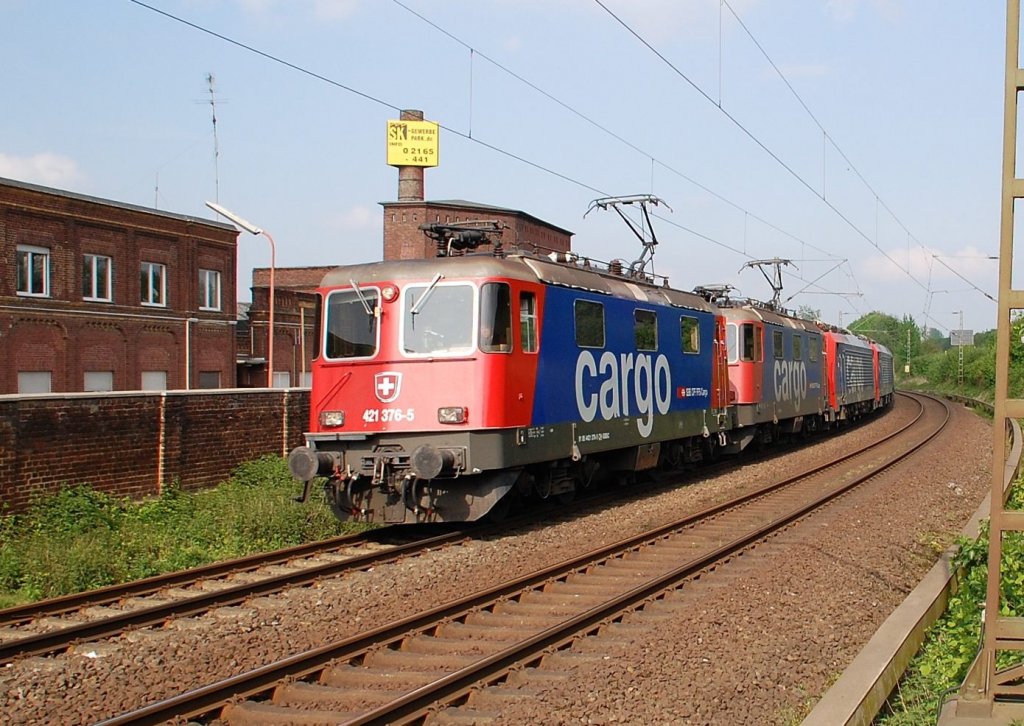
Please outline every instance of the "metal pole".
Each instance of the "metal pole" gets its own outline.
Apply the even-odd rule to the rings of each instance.
[[[268,239],[271,249],[270,281],[269,288],[269,314],[268,337],[267,366],[267,388],[273,387],[273,356],[274,324],[275,292],[275,279],[276,256],[275,244],[271,235],[264,230],[216,203],[207,201],[206,206],[228,219],[238,226],[254,235],[263,235]]]
[[[273,387],[274,343],[274,323],[275,301],[275,278],[276,256],[275,244],[271,235],[264,230],[260,230],[260,233],[267,238],[270,244],[271,252],[271,258],[269,288],[269,318],[268,341],[267,378],[267,388]]]
[[[185,390],[190,390],[191,367],[190,356],[190,335],[191,319],[186,317],[185,322],[185,384],[184,386]]]
[[[305,322],[304,317],[305,307],[300,305],[299,311],[300,313],[300,343],[301,375],[299,384],[305,386],[306,361],[305,327]]]

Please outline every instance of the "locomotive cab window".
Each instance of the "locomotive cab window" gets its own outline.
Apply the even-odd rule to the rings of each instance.
[[[700,349],[699,340],[699,324],[696,318],[685,316],[680,317],[681,347],[682,352],[694,354],[699,353]]]
[[[634,310],[634,337],[636,349],[642,351],[656,351],[658,348],[657,331],[657,317],[655,312],[644,310]]]
[[[798,361],[802,359],[803,356],[802,351],[802,347],[803,337],[800,335],[794,335],[792,340],[793,352],[793,359]]]
[[[479,345],[480,349],[485,352],[507,352],[512,350],[511,300],[509,284],[504,283],[485,283],[480,290]]]
[[[474,287],[467,283],[440,284],[436,281],[429,283],[407,285],[403,292],[402,349],[406,355],[449,356],[467,355],[473,351],[474,310]]]
[[[376,354],[378,341],[378,319],[373,313],[378,303],[378,292],[374,289],[360,288],[333,292],[328,295],[326,303],[326,317],[325,321],[326,337],[324,349],[326,359],[338,359],[371,357]]]
[[[576,300],[574,305],[575,335],[576,344],[580,347],[604,348],[605,343],[604,310],[604,304],[583,300]]]
[[[538,338],[536,304],[535,293],[523,292],[520,296],[520,325],[521,347],[524,352],[535,353],[538,349]]]
[[[808,347],[808,359],[812,362],[818,362],[821,348],[821,338],[818,336],[809,336]]]
[[[750,323],[737,324],[728,322],[726,329],[727,359],[730,364],[742,362],[760,362],[762,357],[761,334],[760,329]]]
[[[761,341],[760,330],[753,324],[748,323],[741,326],[741,337],[740,344],[739,359],[746,362],[759,362],[762,358]]]

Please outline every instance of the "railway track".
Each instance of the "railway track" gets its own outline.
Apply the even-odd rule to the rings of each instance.
[[[385,528],[231,560],[206,566],[0,610],[0,664],[21,656],[51,654],[89,640],[112,637],[130,628],[156,625],[176,617],[196,615],[215,607],[229,605],[292,587],[308,585],[318,580],[372,567],[378,564],[462,541],[469,537],[470,528],[450,529],[425,536],[423,530],[416,531],[400,528]]]
[[[231,724],[272,723],[398,723],[437,720],[487,720],[509,699],[528,697],[530,681],[566,677],[558,668],[610,647],[588,636],[613,636],[630,627],[621,621],[629,611],[655,609],[658,602],[693,578],[706,576],[718,566],[853,489],[927,443],[949,420],[946,403],[914,394],[921,410],[911,424],[862,450],[680,520],[436,608],[200,688],[103,722],[109,724],[159,723],[171,718],[217,717]]]

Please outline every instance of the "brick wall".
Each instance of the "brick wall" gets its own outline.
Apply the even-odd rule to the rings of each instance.
[[[64,485],[86,483],[113,495],[137,497],[158,494],[164,484],[178,482],[183,488],[194,490],[212,486],[226,479],[238,464],[269,454],[284,454],[302,443],[309,416],[309,389],[263,390],[230,390],[153,393],[119,393],[24,396],[0,396],[0,500],[8,512],[22,511],[34,495],[56,492]]]
[[[381,203],[384,209],[383,260],[434,258],[436,253],[436,242],[426,237],[419,226],[425,223],[440,223],[445,224],[472,221],[496,221],[508,227],[500,237],[504,247],[521,246],[527,250],[535,245],[544,250],[570,251],[572,233],[520,211],[466,202],[446,201],[427,201],[423,202],[391,202]]]

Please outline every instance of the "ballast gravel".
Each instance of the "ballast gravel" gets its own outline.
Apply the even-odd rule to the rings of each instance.
[[[710,576],[685,586],[653,608],[627,616],[625,634],[601,646],[605,655],[579,658],[569,679],[544,679],[527,686],[530,698],[508,699],[497,723],[796,724],[930,567],[987,493],[991,466],[991,424],[955,405],[952,423],[933,446],[802,523],[737,557]],[[900,397],[892,410],[862,426],[711,476],[697,472],[688,485],[647,495],[624,490],[621,501],[564,519],[539,511],[536,525],[300,588],[128,634],[53,657],[22,659],[0,670],[0,713],[6,723],[90,723],[251,669],[302,650],[344,638],[402,616],[470,594],[503,579],[526,574],[730,498],[785,473],[793,473],[897,429],[909,420],[916,407]]]

